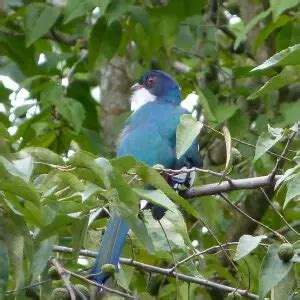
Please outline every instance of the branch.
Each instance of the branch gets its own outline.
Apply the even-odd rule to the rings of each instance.
[[[243,290],[210,281],[208,280],[193,276],[185,275],[181,273],[174,273],[170,274],[170,269],[166,269],[153,266],[129,259],[125,258],[120,258],[120,263],[126,265],[137,268],[138,269],[142,269],[147,272],[160,274],[171,277],[177,278],[182,281],[190,283],[194,283],[215,289],[217,289],[228,293],[233,292],[237,292],[243,296],[252,299],[258,299],[258,296],[249,292],[248,290]],[[54,252],[67,253],[72,253],[74,249],[66,247],[54,245],[53,250]],[[92,251],[86,250],[80,250],[79,253],[80,255],[90,257],[96,257],[97,253]]]
[[[71,300],[76,300],[76,297],[73,289],[71,285],[68,277],[69,277],[67,272],[66,271],[54,257],[51,257],[49,260],[50,263],[55,267],[61,278],[65,286],[69,293]]]
[[[276,237],[280,239],[284,242],[288,243],[287,239],[283,236],[268,226],[262,223],[261,222],[256,220],[249,215],[245,212],[242,210],[227,198],[224,194],[220,193],[220,195],[226,202],[228,204],[231,206],[248,219],[253,222],[259,225],[267,230],[272,232]]]
[[[276,181],[280,179],[281,175],[275,175],[274,180],[269,176],[252,177],[244,179],[231,179],[230,183],[229,181],[224,181],[220,183],[214,183],[190,188],[180,194],[185,198],[192,198],[209,195],[213,195],[231,191],[235,190],[254,189],[261,187],[265,187],[274,185]]]

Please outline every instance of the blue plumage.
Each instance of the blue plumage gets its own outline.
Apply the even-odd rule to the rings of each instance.
[[[194,166],[200,167],[202,164],[199,154],[196,140],[183,156],[178,160],[176,157],[176,128],[179,123],[181,115],[190,113],[180,106],[180,89],[176,81],[169,75],[160,71],[150,71],[141,78],[138,84],[134,85],[133,89],[136,93],[140,93],[140,97],[139,101],[145,103],[133,113],[126,123],[123,131],[118,141],[117,150],[117,156],[131,155],[136,159],[152,166],[156,164],[160,164],[167,168],[179,169],[185,166],[189,167]],[[117,268],[120,255],[125,242],[128,231],[128,226],[115,210],[113,211],[100,246],[98,255],[92,270],[93,274],[101,272],[101,266],[108,263],[113,265]],[[92,277],[96,282],[104,283],[108,276],[104,273]]]

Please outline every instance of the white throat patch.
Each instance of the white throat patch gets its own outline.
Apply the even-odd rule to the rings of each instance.
[[[133,92],[133,93],[130,100],[131,102],[131,110],[134,111],[135,111],[145,104],[149,102],[152,102],[156,100],[156,96],[150,93],[147,89],[143,88],[141,88],[137,90]]]

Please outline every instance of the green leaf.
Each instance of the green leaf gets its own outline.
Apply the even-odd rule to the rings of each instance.
[[[254,99],[261,96],[271,92],[275,90],[277,90],[285,86],[299,81],[300,79],[300,68],[299,66],[296,66],[292,67],[288,67],[284,68],[282,72],[279,74],[273,77],[269,80],[257,91],[250,95],[247,99]]]
[[[243,235],[239,240],[239,242],[237,246],[236,252],[233,258],[234,261],[237,261],[248,255],[250,253],[258,246],[263,239],[268,238],[264,235],[255,236],[247,235]]]
[[[89,8],[88,1],[74,0],[67,0],[67,3],[64,9],[64,24],[66,24],[76,18],[83,16],[88,12]]]
[[[260,299],[264,299],[268,292],[288,275],[289,272],[293,265],[292,262],[284,262],[279,258],[277,253],[278,251],[278,246],[273,244],[268,247],[268,251],[262,263],[260,271],[259,280],[259,293]]]
[[[295,175],[287,182],[287,191],[283,208],[285,208],[292,199],[296,197],[300,196],[300,173],[299,173]]]
[[[150,236],[150,235],[144,223],[139,217],[133,216],[128,216],[126,219],[126,221],[131,230],[132,230],[138,239],[139,239],[150,254],[154,254],[155,252],[155,248]]]
[[[58,229],[68,225],[72,224],[74,220],[74,218],[67,215],[57,215],[52,221],[43,228],[40,231],[36,236],[35,238],[35,242],[38,243],[39,243],[49,238],[50,237],[58,234]]]
[[[5,292],[9,277],[9,262],[8,251],[5,244],[3,240],[0,239],[0,263],[1,267],[0,278],[0,298]]]
[[[0,157],[0,188],[4,191],[12,193],[18,195],[23,198],[27,201],[31,201],[35,206],[40,207],[40,199],[39,195],[35,189],[32,184],[28,183],[22,178],[22,174],[16,169],[14,165],[2,157]]]
[[[108,59],[112,58],[119,46],[121,41],[122,31],[119,21],[112,22],[109,26],[107,23],[105,17],[100,17],[92,29],[89,39],[88,47],[89,55],[88,60],[90,68],[94,67],[96,62],[101,55],[103,55]]]
[[[255,161],[257,160],[270,149],[278,142],[280,141],[283,135],[283,130],[281,129],[280,133],[275,136],[270,133],[270,129],[271,127],[269,125],[269,133],[267,133],[263,132],[258,139],[256,144],[254,160]]]
[[[37,279],[35,278],[40,275],[47,265],[48,264],[48,260],[53,254],[52,250],[53,244],[50,239],[48,239],[41,242],[41,243],[37,245],[34,254],[34,258],[32,266],[32,273],[33,279]]]
[[[72,155],[69,159],[68,163],[76,168],[75,174],[80,173],[79,175],[82,175],[90,181],[105,187],[106,188],[110,188],[110,184],[109,173],[112,171],[102,164],[91,154],[87,152],[82,151],[78,151]]]
[[[178,126],[177,125],[176,138],[176,155],[178,159],[180,159],[188,149],[191,145],[200,132],[201,129],[203,125],[202,123],[196,120],[191,116],[193,115],[185,114],[180,117],[180,122]]]
[[[157,188],[162,190],[169,198],[174,200],[179,205],[186,209],[185,210],[196,218],[198,219],[199,218],[199,214],[187,200],[183,198],[170,187],[170,186],[165,180],[157,171],[150,167],[142,163],[138,163],[138,165],[135,169],[136,173],[143,179],[144,183],[154,186]]]
[[[112,205],[124,219],[130,228],[136,236],[142,243],[149,253],[154,254],[154,246],[150,236],[146,227],[143,221],[137,215],[138,203],[138,199],[124,179],[122,178],[121,174],[115,174],[118,178],[111,183],[116,187],[117,190],[111,190],[106,196],[110,201]],[[130,206],[126,205],[131,203],[129,202],[133,203]]]
[[[154,244],[157,256],[160,253],[164,252],[172,263],[173,263],[170,253],[172,248],[173,253],[188,254],[188,246],[190,246],[190,242],[188,236],[185,223],[181,214],[174,213],[168,210],[160,222],[162,225],[170,243],[171,247],[171,249],[167,240],[163,231],[159,223],[152,216],[150,211],[147,211],[144,213],[146,221],[146,225],[148,229]]]
[[[174,208],[176,211],[176,207],[172,201],[160,190],[151,190],[143,188],[133,188],[133,191],[139,196],[143,199],[147,200],[152,203],[165,208],[168,210],[174,211]]]
[[[300,2],[299,0],[288,0],[282,1],[274,0],[270,0],[270,5],[272,12],[274,21],[286,10],[291,8],[299,4]]]
[[[42,92],[41,95],[41,101],[46,107],[54,105],[57,111],[69,124],[69,125],[73,127],[76,133],[80,131],[83,122],[85,118],[85,111],[83,105],[78,101],[72,98],[63,96],[63,92],[62,87],[51,81]]]
[[[90,216],[86,215],[81,217],[73,223],[72,230],[72,241],[73,255],[74,259],[77,259],[79,252],[79,251],[82,247],[85,239],[88,227],[89,217]]]
[[[47,164],[54,165],[59,165],[63,166],[65,164],[63,159],[61,156],[54,152],[46,148],[38,147],[27,147],[18,152],[18,156],[20,156],[20,158],[24,158],[28,156],[29,155],[34,159],[34,163],[37,164],[40,162]]]
[[[23,179],[28,183],[30,179],[33,169],[33,161],[32,157],[29,156],[18,160],[14,160],[13,163],[15,167],[19,172],[22,176]]]
[[[199,100],[203,109],[204,114],[206,118],[207,119],[211,121],[216,121],[216,118],[214,114],[212,109],[214,102],[217,103],[217,100],[214,94],[209,90],[204,90],[202,91],[198,90],[197,92],[199,96]]]
[[[32,3],[26,7],[25,18],[24,22],[25,26],[26,46],[28,47],[38,39],[48,32],[53,25],[54,25],[60,14],[60,8],[41,3]]]
[[[270,8],[264,11],[263,11],[254,17],[238,34],[236,40],[234,44],[234,50],[236,50],[239,46],[243,39],[245,39],[247,34],[262,20],[270,14],[271,10]]]
[[[261,46],[263,44],[273,31],[284,26],[287,23],[291,21],[291,19],[289,16],[283,15],[276,20],[276,22],[271,21],[258,35],[254,44],[254,50],[255,50]]]
[[[295,272],[293,268],[291,268],[287,275],[272,289],[271,294],[271,299],[274,300],[290,299],[289,295],[290,296],[291,295],[294,288],[295,282]]]
[[[251,71],[264,70],[273,67],[277,66],[294,65],[300,64],[300,44],[297,44],[293,46],[283,50],[277,53],[260,65],[251,70]]]
[[[63,118],[67,120],[69,123],[74,129],[77,134],[81,130],[82,124],[85,118],[85,111],[81,103],[72,98],[62,97],[58,103],[56,103],[57,111],[61,114]]]
[[[130,16],[138,22],[143,26],[146,32],[150,32],[151,28],[151,24],[150,17],[146,9],[142,7],[134,5],[129,5],[127,9],[128,15]]]
[[[14,115],[17,117],[22,117],[26,115],[27,111],[31,108],[37,104],[34,103],[30,103],[32,104],[25,104],[17,107],[14,111]]]

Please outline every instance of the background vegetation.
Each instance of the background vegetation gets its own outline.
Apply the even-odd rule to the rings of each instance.
[[[298,121],[300,114],[300,27],[299,0],[271,1],[167,0],[54,0],[44,1],[0,0],[0,11],[0,95],[0,298],[18,298],[48,299],[54,288],[65,285],[80,298],[85,299],[74,285],[79,283],[91,287],[85,278],[93,261],[91,252],[78,252],[82,249],[96,250],[107,220],[107,207],[115,206],[129,223],[132,230],[124,251],[121,270],[114,277],[108,297],[137,297],[144,299],[220,299],[228,297],[239,299],[235,288],[246,297],[251,298],[298,299],[299,221],[300,170]],[[166,185],[159,174],[163,170],[155,170],[129,158],[114,159],[116,137],[130,112],[129,87],[144,71],[155,68],[164,70],[175,76],[181,86],[183,99],[191,92],[199,96],[194,107],[194,113],[200,121],[184,120],[177,138],[184,148],[201,127],[200,142],[205,171],[199,170],[195,185],[202,187],[188,190],[181,198]],[[139,219],[137,202],[140,196],[172,208],[160,224],[145,211]],[[293,244],[295,256],[285,263],[277,255],[278,246],[284,242]],[[48,270],[50,263],[58,269],[65,268],[62,279],[54,280]],[[241,158],[232,168],[231,145],[240,150]],[[237,183],[221,190],[233,178],[246,180],[242,187]],[[159,190],[146,194],[143,183],[155,185]],[[203,251],[201,256],[189,257],[196,251]],[[208,193],[208,183],[216,183]],[[187,263],[177,263],[188,257]],[[118,289],[123,295],[116,296]]]

